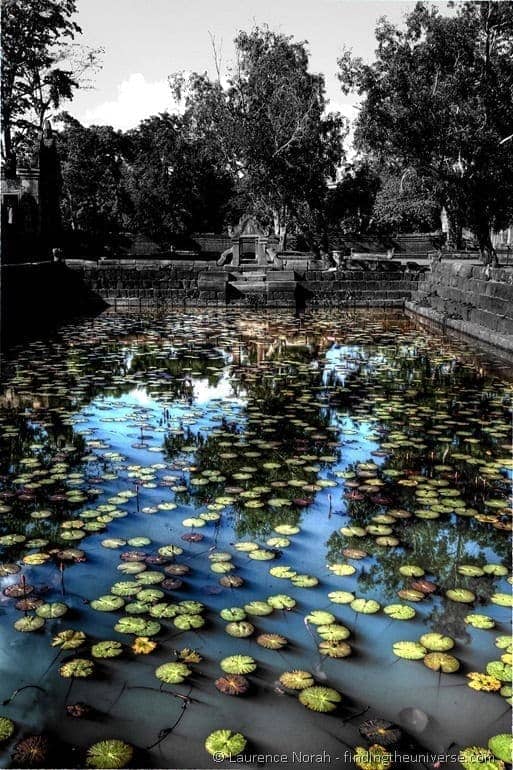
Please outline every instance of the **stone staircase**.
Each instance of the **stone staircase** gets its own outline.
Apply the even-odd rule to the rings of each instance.
[[[231,272],[228,281],[229,301],[238,302],[242,304],[256,300],[268,306],[295,305],[295,298],[297,282],[294,270],[269,270],[251,266],[242,265],[238,271]]]

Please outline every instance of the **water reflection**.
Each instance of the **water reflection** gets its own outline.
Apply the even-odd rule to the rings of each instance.
[[[116,639],[125,645],[122,658],[95,663],[102,675],[80,683],[80,697],[95,704],[113,701],[112,687],[120,685],[114,720],[89,721],[82,731],[66,723],[61,761],[82,765],[86,745],[114,733],[140,747],[153,743],[161,715],[149,687],[156,688],[152,669],[172,657],[173,622],[160,617],[159,648],[144,662],[129,653],[130,636],[112,629],[122,613],[95,612],[89,603],[110,592],[115,581],[132,580],[130,548],[150,560],[141,575],[154,572],[157,593],[167,565],[185,572],[162,601],[192,599],[206,605],[206,628],[182,632],[184,645],[202,648],[204,676],[193,682],[192,694],[201,703],[181,725],[182,736],[144,754],[143,765],[201,767],[210,764],[201,744],[210,731],[228,724],[248,735],[255,745],[279,746],[281,733],[272,717],[279,673],[296,667],[314,672],[317,682],[336,688],[352,703],[399,722],[411,711],[429,714],[421,732],[423,745],[438,749],[441,734],[435,718],[442,718],[448,745],[482,742],[498,730],[505,703],[500,693],[476,693],[465,686],[465,674],[501,657],[493,641],[508,630],[507,609],[495,597],[509,594],[508,578],[511,388],[462,344],[425,336],[401,316],[354,312],[293,319],[285,314],[266,320],[248,313],[203,312],[144,319],[107,315],[92,322],[63,327],[59,337],[18,348],[4,361],[4,388],[1,395],[0,573],[3,590],[25,578],[29,586],[3,598],[5,698],[17,687],[44,678],[46,695],[31,690],[33,717],[15,699],[6,715],[17,721],[21,735],[43,730],[56,733],[62,719],[62,683],[50,644],[53,634],[66,628],[83,629],[93,641]],[[252,617],[259,629],[282,635],[289,643],[282,652],[259,648],[250,638],[230,639],[217,615],[223,608],[260,601],[273,594],[288,594],[298,602],[295,611]],[[394,664],[393,643],[402,639],[414,641],[429,631],[451,636],[462,671],[441,691],[422,661]],[[257,659],[261,667],[257,695],[235,702],[214,690],[220,656],[244,651]],[[333,744],[329,717],[314,715],[289,698],[278,702],[283,731],[288,724],[298,745],[318,749]],[[315,630],[303,621],[312,610],[326,610],[351,630],[352,655],[339,661],[320,654]],[[40,605],[67,603],[67,615],[46,618],[36,634],[15,632],[13,622],[36,615]],[[132,725],[134,699],[122,682],[140,683],[149,718]],[[361,613],[335,592],[379,603],[376,614]],[[135,617],[153,618],[150,604],[126,598]],[[413,608],[415,617],[405,622],[386,612],[390,605]],[[423,703],[407,699],[412,675],[418,678]],[[471,716],[482,698],[490,719],[477,722]],[[488,616],[488,631],[471,625],[468,616]],[[224,574],[244,580],[236,590],[219,582]],[[158,549],[172,542],[183,554],[159,556]],[[15,650],[19,644],[31,659],[24,670]],[[349,721],[341,739],[356,743]],[[46,718],[40,704],[52,704]]]

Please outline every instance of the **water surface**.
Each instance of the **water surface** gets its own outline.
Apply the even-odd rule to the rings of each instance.
[[[510,632],[509,493],[511,474],[511,371],[505,363],[472,351],[465,343],[427,333],[399,314],[368,311],[313,313],[298,319],[285,311],[271,314],[196,310],[149,318],[110,314],[62,327],[54,338],[27,343],[6,354],[3,364],[0,523],[1,595],[0,700],[31,684],[0,710],[16,724],[15,736],[5,747],[2,766],[10,766],[13,746],[25,736],[46,733],[59,751],[46,764],[84,767],[87,747],[105,738],[119,738],[136,747],[135,766],[200,768],[214,765],[203,745],[210,732],[226,727],[247,737],[246,755],[285,754],[278,767],[333,765],[352,767],[348,754],[355,745],[368,745],[357,729],[362,721],[381,717],[403,728],[402,751],[453,752],[470,745],[485,746],[491,736],[508,730],[507,691],[481,692],[469,688],[469,672],[485,673],[491,661],[507,662],[509,652],[497,639]],[[394,643],[417,640],[429,631],[451,637],[459,671],[446,675],[394,654]],[[278,678],[294,668],[311,672],[317,685],[334,688],[343,698],[329,715],[308,710]],[[255,631],[243,639],[229,635],[220,611],[283,594],[297,602],[293,608],[255,615],[251,604],[245,619]],[[251,656],[257,663],[247,694],[235,697],[220,693],[214,683],[223,674],[219,661],[235,653]],[[325,610],[350,631],[348,657],[328,657],[310,612]],[[177,658],[183,648],[195,649],[202,658],[182,684],[161,686],[154,669]],[[200,601],[203,626],[183,632],[171,616],[157,618],[153,605]],[[146,656],[131,650],[135,636],[113,629],[123,616],[151,621],[157,648]],[[128,586],[124,608],[104,613],[89,604],[101,596],[123,593],[122,580],[163,593],[143,600]],[[13,623],[41,613],[41,604],[65,604],[66,613],[31,632],[17,631]],[[95,660],[92,676],[71,680],[59,674],[61,665],[76,658]],[[76,650],[59,652],[51,640],[65,629],[83,630],[87,640]],[[105,639],[121,642],[123,653],[117,658],[95,659],[90,646]],[[189,568],[179,588],[160,587],[178,563]],[[95,709],[82,720],[68,716],[65,706],[81,701]],[[256,641],[265,632],[285,637],[282,649],[267,649]],[[390,616],[390,604],[414,609],[416,616],[404,621]],[[363,598],[379,603],[375,613],[356,611],[350,602]],[[224,587],[219,581],[230,574],[244,579],[240,587]],[[184,552],[155,559],[160,548],[172,545]],[[28,586],[9,596],[24,577]],[[286,578],[269,572],[287,566]],[[424,767],[426,762],[404,762],[405,767]],[[413,565],[418,576],[403,573]]]

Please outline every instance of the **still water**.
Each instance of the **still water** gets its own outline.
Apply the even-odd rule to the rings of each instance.
[[[145,318],[109,314],[61,327],[54,337],[21,345],[4,355],[1,400],[0,557],[0,712],[7,737],[0,745],[2,767],[117,767],[201,768],[234,765],[235,759],[215,763],[204,746],[209,734],[224,728],[242,736],[229,746],[247,766],[351,767],[354,747],[380,744],[395,752],[395,767],[432,767],[437,752],[456,756],[462,747],[486,747],[491,736],[508,732],[511,669],[510,606],[511,369],[455,340],[430,334],[400,314],[363,311],[293,315],[199,310]],[[133,748],[107,759],[90,747],[112,738]]]

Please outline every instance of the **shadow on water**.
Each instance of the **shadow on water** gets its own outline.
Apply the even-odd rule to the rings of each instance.
[[[1,766],[21,766],[19,741],[41,733],[51,738],[42,766],[83,767],[89,745],[105,739],[122,739],[136,748],[132,765],[154,767],[209,767],[204,741],[212,731],[227,727],[247,737],[246,754],[284,755],[279,766],[317,767],[324,751],[335,763],[350,766],[353,747],[379,742],[360,735],[359,723],[382,719],[402,728],[402,742],[391,747],[410,755],[486,745],[490,736],[506,731],[510,589],[508,496],[511,476],[511,389],[504,366],[470,350],[463,342],[428,336],[400,314],[363,311],[291,315],[201,310],[148,318],[109,314],[60,327],[58,335],[13,347],[3,361],[0,468],[1,691],[2,715],[15,723]],[[298,702],[298,693],[279,680],[285,671],[309,671],[315,685],[343,694],[333,713],[317,713]],[[235,654],[251,657],[248,692],[239,698],[222,694],[214,684],[224,674],[219,662]],[[397,767],[433,767],[434,757],[410,758],[396,762]],[[155,670],[168,663],[185,665],[165,669],[160,682]]]

